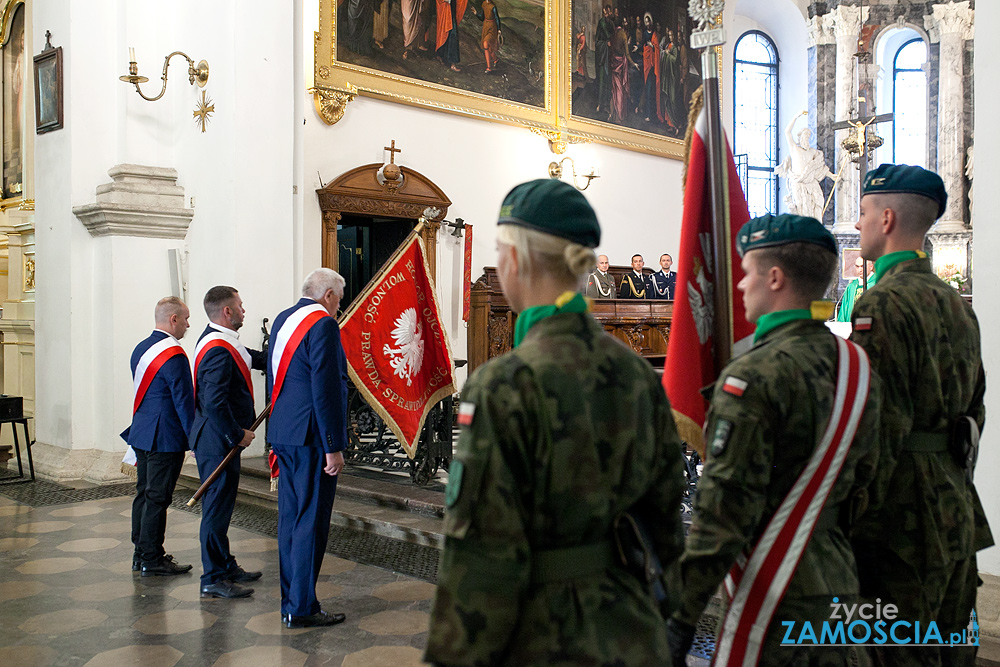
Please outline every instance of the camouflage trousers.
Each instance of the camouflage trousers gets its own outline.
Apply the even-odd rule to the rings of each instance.
[[[920,568],[904,561],[895,554],[884,549],[868,553],[864,559],[867,571],[863,578],[868,585],[863,587],[868,601],[880,600],[882,605],[893,604],[898,607],[898,619],[909,621],[920,621],[923,625],[932,620],[937,622],[942,637],[947,641],[952,632],[961,632],[969,625],[971,613],[975,606],[978,581],[976,556],[936,568]],[[936,667],[943,666],[970,667],[974,666],[977,646],[950,647],[922,646],[894,646],[872,647],[869,663],[879,667]]]

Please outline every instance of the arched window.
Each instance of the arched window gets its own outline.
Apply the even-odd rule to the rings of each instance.
[[[883,126],[875,131],[885,139],[885,144],[876,152],[876,165],[884,163],[910,164],[926,167],[928,140],[928,92],[926,66],[928,55],[926,41],[912,28],[895,28],[885,33],[879,41],[876,61],[880,68],[880,78],[876,95],[878,113],[890,111],[895,118],[889,127]]]
[[[747,155],[747,171],[746,194],[750,215],[757,216],[767,213],[777,213],[778,181],[775,172],[778,162],[778,55],[774,42],[762,32],[750,31],[741,36],[736,44],[734,62],[734,153]]]

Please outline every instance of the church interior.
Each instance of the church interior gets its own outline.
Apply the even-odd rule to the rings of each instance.
[[[0,374],[3,395],[22,399],[7,422],[0,397],[0,446],[5,444],[9,479],[0,479],[0,661],[12,665],[196,664],[417,665],[420,661],[440,544],[441,476],[384,483],[362,470],[334,530],[351,547],[326,558],[322,593],[350,611],[347,625],[329,633],[280,630],[277,618],[277,549],[264,474],[246,464],[239,503],[247,505],[230,536],[265,573],[266,589],[247,605],[199,602],[194,581],[128,580],[130,480],[122,474],[122,430],[131,420],[133,396],[129,360],[134,344],[150,332],[156,300],[177,295],[191,307],[188,355],[207,320],[200,299],[212,285],[234,285],[247,309],[242,342],[259,349],[274,315],[296,301],[304,277],[318,267],[334,268],[346,277],[345,308],[417,224],[456,365],[457,387],[477,365],[510,349],[512,318],[496,279],[496,220],[501,201],[514,185],[535,178],[561,178],[584,191],[604,230],[600,252],[620,274],[638,253],[654,271],[663,252],[679,264],[688,102],[704,73],[689,37],[693,25],[681,0],[496,0],[504,39],[483,50],[477,0],[456,28],[459,62],[448,61],[400,13],[409,1],[375,3],[375,22],[356,25],[345,7],[366,1],[300,0],[278,3],[3,0],[0,4],[0,88],[3,142],[0,202]],[[1000,3],[969,0],[727,0],[721,20],[726,41],[718,50],[721,114],[752,214],[807,211],[828,226],[840,244],[844,266],[828,296],[838,302],[856,271],[859,190],[864,170],[888,162],[919,164],[942,175],[950,203],[926,241],[935,271],[972,303],[983,331],[987,420],[975,479],[987,516],[1000,521],[998,422],[1000,399],[991,382],[1000,365],[1000,300],[985,294],[1000,282],[1000,227],[984,220],[1000,201],[1000,131],[992,68],[1000,59]],[[595,307],[604,328],[662,368],[673,302],[607,302]],[[1000,551],[979,552],[980,664],[1000,664]],[[174,504],[168,519],[167,548],[184,561],[197,560],[197,516]],[[652,60],[627,34],[648,15],[657,37]],[[350,533],[361,524],[380,527],[366,543]],[[264,407],[264,377],[254,372],[258,411]],[[264,460],[263,437],[244,456]],[[602,58],[622,63],[620,75],[601,67]],[[370,552],[401,549],[397,562]]]

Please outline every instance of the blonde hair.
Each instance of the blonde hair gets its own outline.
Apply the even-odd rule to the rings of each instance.
[[[547,275],[563,283],[579,285],[583,279],[596,265],[597,258],[593,249],[557,236],[513,224],[503,224],[498,227],[498,242],[512,246],[517,251],[519,276],[529,278],[541,275]]]
[[[154,312],[154,320],[157,325],[162,324],[168,324],[171,316],[176,315],[180,317],[183,316],[183,311],[188,308],[185,303],[179,298],[175,296],[170,296],[160,299],[157,303]]]

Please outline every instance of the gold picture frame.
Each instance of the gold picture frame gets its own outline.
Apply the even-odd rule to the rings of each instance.
[[[339,0],[320,0],[319,31],[315,33],[312,94],[318,115],[331,126],[343,117],[350,101],[359,95],[540,130],[542,135],[557,138],[557,144],[590,141],[660,156],[683,160],[687,110],[692,86],[685,82],[683,100],[674,104],[675,116],[683,115],[683,125],[667,133],[641,123],[636,127],[585,116],[574,104],[577,40],[573,19],[574,8],[611,5],[642,14],[649,10],[665,28],[661,32],[674,31],[679,49],[683,39],[687,70],[700,69],[700,54],[687,45],[693,25],[687,15],[686,0],[532,0],[544,10],[544,48],[528,71],[545,83],[540,98],[531,103],[456,84],[449,75],[437,79],[405,74],[397,67],[400,49],[406,51],[403,18],[404,6],[430,7],[431,17],[436,23],[438,6],[451,6],[447,0]],[[479,67],[486,47],[473,44],[482,23],[479,10],[484,0],[465,0],[465,18],[458,24],[464,35],[461,67]],[[388,39],[367,57],[352,51],[359,33],[367,43],[369,32],[380,30],[366,21],[374,8],[376,24],[380,7],[388,7]],[[354,7],[362,9],[355,14],[365,19],[358,31],[343,28],[352,18],[344,13]],[[500,68],[521,55],[509,44],[500,48]],[[431,63],[435,43],[429,46],[430,54],[411,51],[411,55]],[[502,8],[511,0],[485,0]],[[499,22],[506,25],[510,15],[500,10]],[[684,21],[683,29],[673,24]],[[586,36],[592,40],[593,29]]]
[[[512,24],[500,33],[511,51],[522,46],[517,65],[503,62],[504,43],[500,45],[500,62],[494,77],[481,73],[485,49],[470,48],[483,25],[474,13],[484,5],[483,0],[452,1],[458,6],[467,7],[464,17],[459,19],[457,32],[462,35],[463,61],[456,67],[470,71],[451,72],[447,64],[435,58],[437,39],[429,39],[424,49],[404,47],[405,35],[401,26],[403,2],[384,0],[341,0],[320,0],[319,31],[314,34],[314,64],[312,93],[317,111],[326,123],[333,124],[344,115],[346,106],[357,94],[497,122],[528,127],[549,128],[557,126],[556,71],[553,59],[558,38],[557,13],[559,0],[545,0],[540,4],[529,4],[537,8],[532,16],[541,19],[540,43],[531,42]],[[354,51],[348,48],[359,34],[367,41],[367,10],[388,7],[388,38],[373,56],[364,55],[365,43]],[[359,29],[345,21],[346,12],[359,6]],[[435,12],[438,5],[451,6],[444,0],[421,0],[418,4]],[[436,15],[431,12],[435,25],[422,25],[424,38],[436,25]],[[514,90],[507,96],[489,92]],[[508,0],[494,0],[501,7]]]

